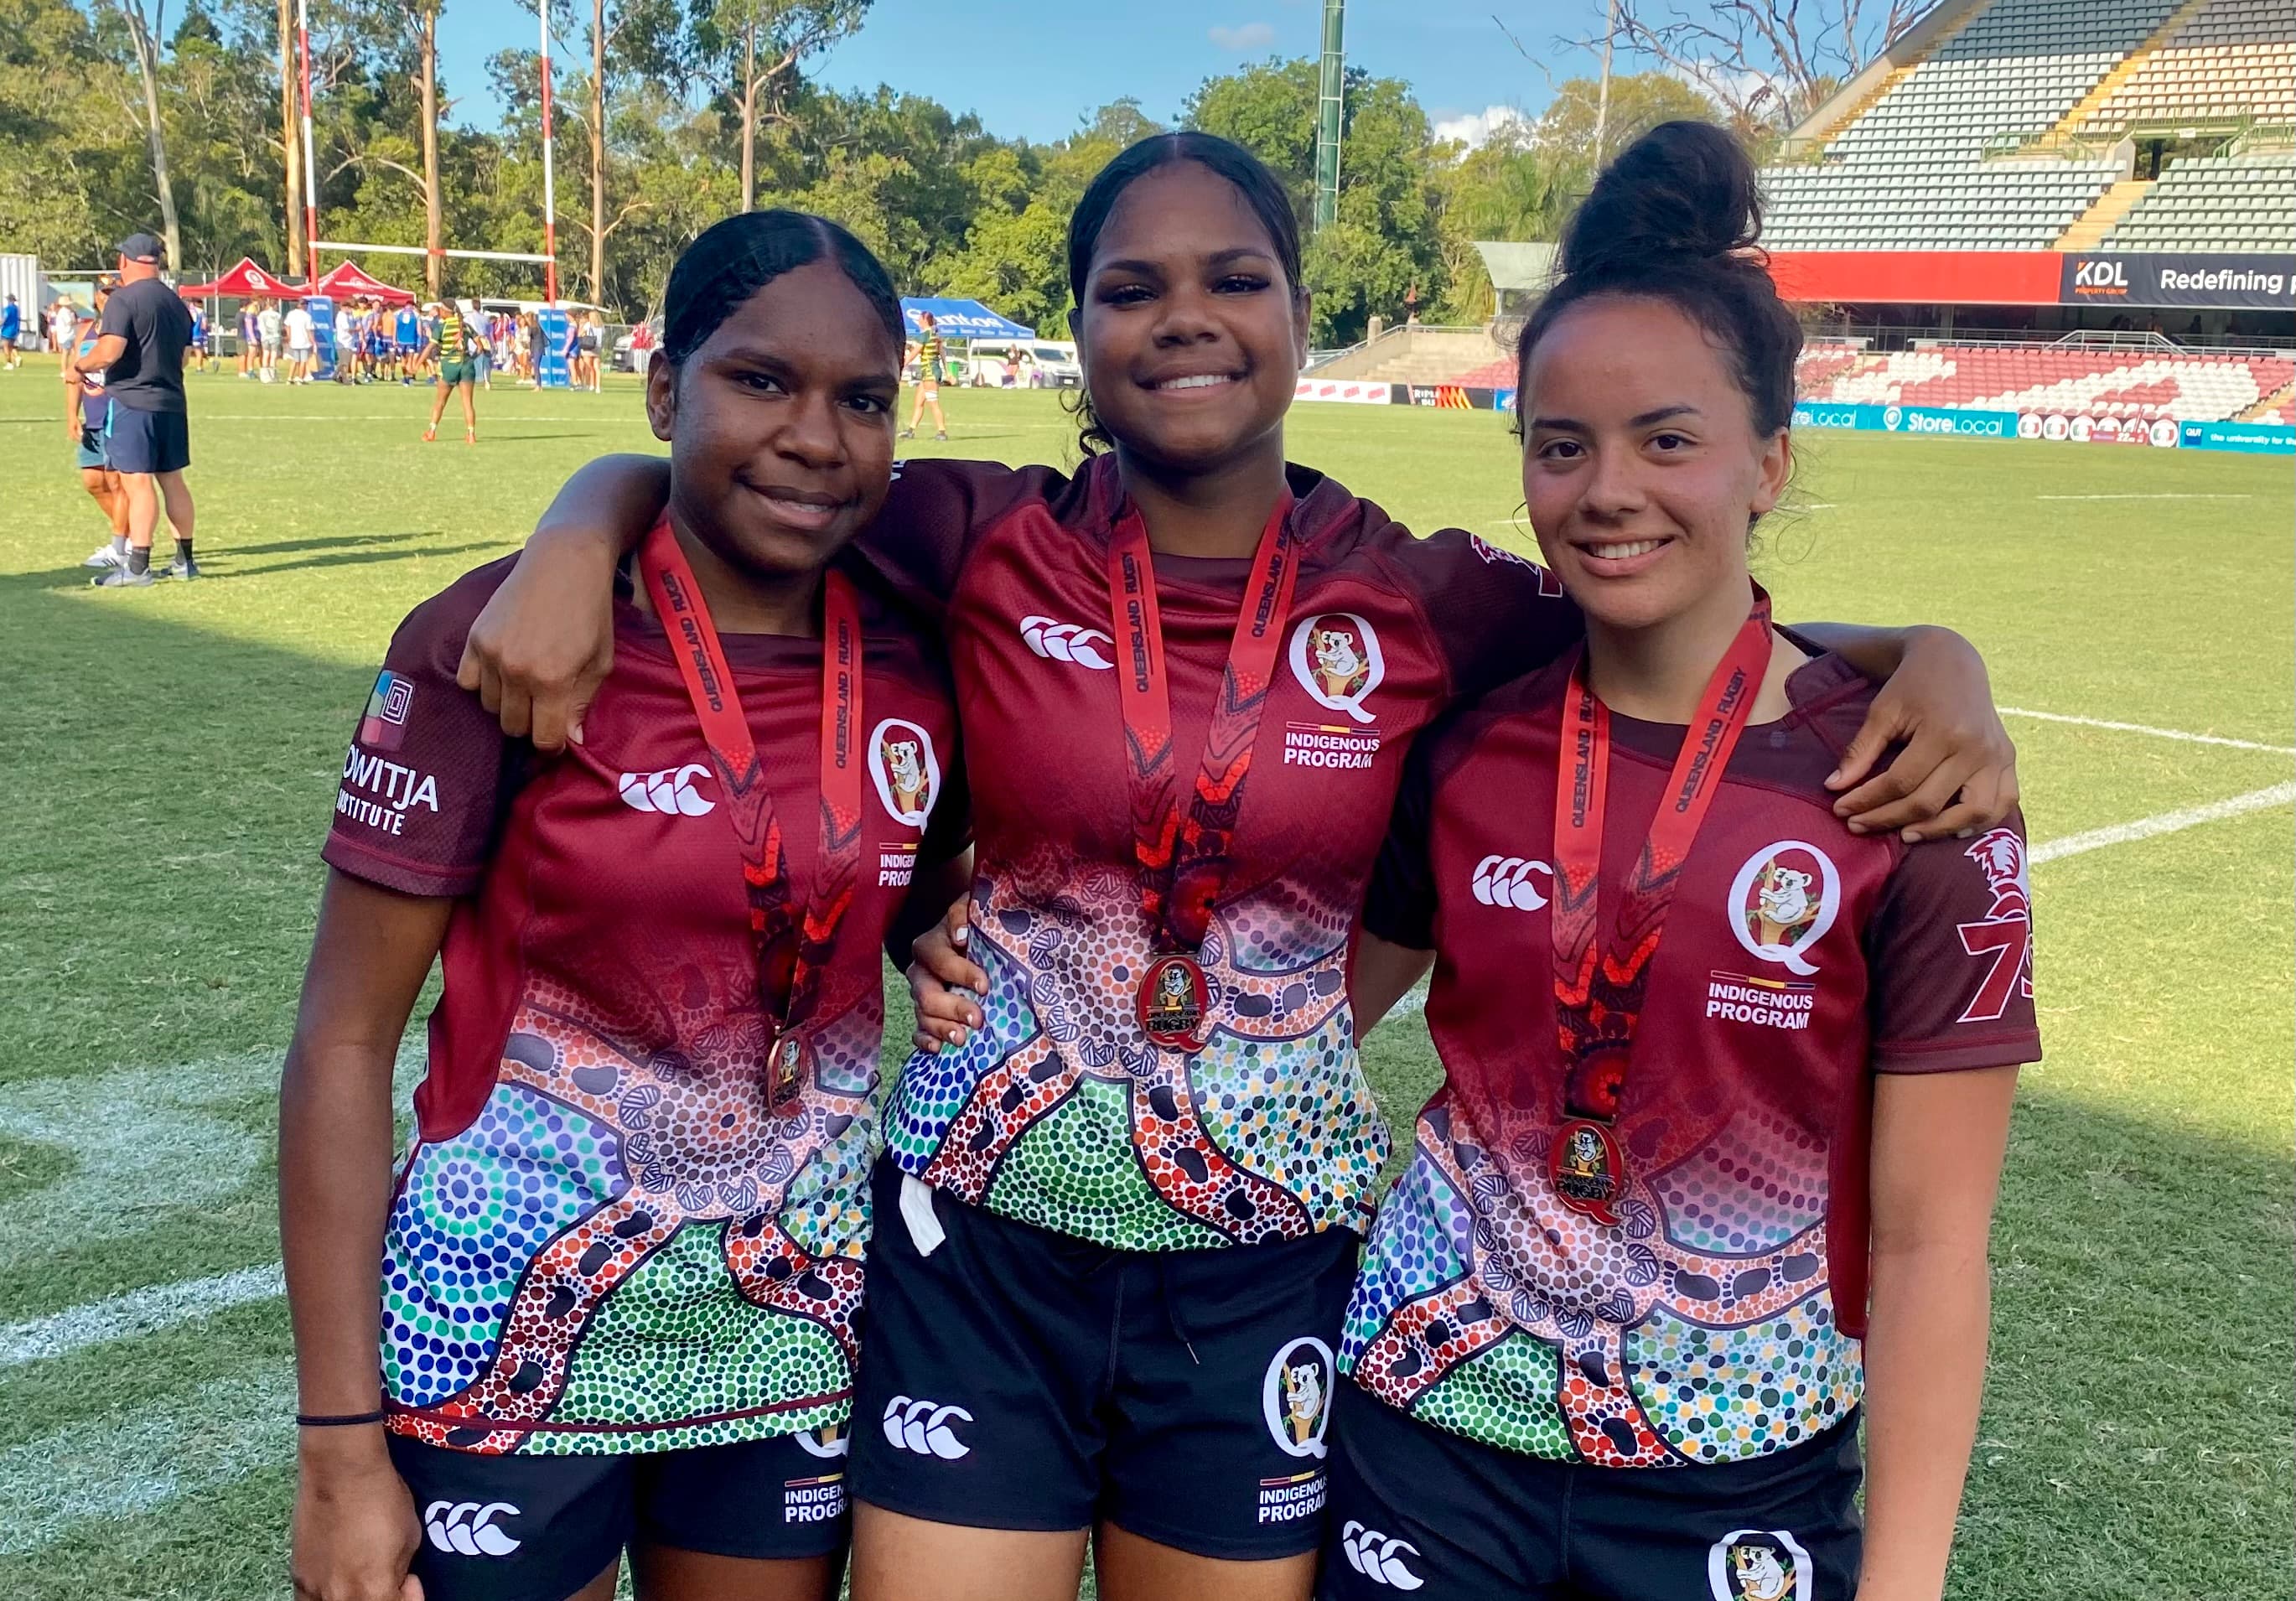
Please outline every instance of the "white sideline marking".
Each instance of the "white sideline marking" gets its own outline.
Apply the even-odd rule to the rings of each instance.
[[[161,1330],[217,1311],[284,1293],[283,1266],[274,1263],[200,1278],[146,1287],[46,1316],[0,1326],[0,1369],[60,1357],[93,1345]]]
[[[209,1382],[187,1395],[166,1397],[112,1416],[75,1422],[0,1452],[0,1556],[40,1550],[86,1522],[145,1513],[201,1490],[219,1487],[260,1469],[283,1467],[293,1460],[296,1387],[290,1366],[272,1360],[252,1373]]]
[[[2291,804],[2296,804],[2296,783],[2286,783],[2204,805],[2065,836],[2031,847],[2030,862],[2036,866],[2060,858]],[[1428,997],[1424,980],[1398,1001],[1388,1014],[1392,1018],[1423,1013]]]
[[[2251,494],[2231,492],[2151,492],[2144,493],[2037,494],[2035,499],[2040,501],[2170,500],[2200,499],[2246,499],[2254,497]]]
[[[2257,811],[2296,803],[2296,783],[2287,783],[2197,807],[2078,833],[2034,846],[2030,858],[2035,865],[2110,846],[2174,832]]]
[[[2285,746],[2120,721],[2004,706],[2000,714],[2120,732],[2134,733],[2165,739],[2284,754],[2296,755],[2296,746]]]

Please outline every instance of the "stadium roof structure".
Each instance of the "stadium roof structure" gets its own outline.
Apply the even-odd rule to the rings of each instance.
[[[1493,287],[1503,293],[1540,294],[1549,286],[1558,246],[1554,242],[1498,242],[1475,241],[1472,245],[1481,258]]]
[[[210,283],[179,286],[178,292],[181,296],[239,298],[297,296],[303,292],[301,286],[281,280],[244,256],[237,265]]]
[[[939,333],[947,339],[1034,339],[1036,331],[1008,320],[975,300],[904,297],[901,303],[905,321],[912,334],[922,331],[917,314],[924,312],[933,315]]]

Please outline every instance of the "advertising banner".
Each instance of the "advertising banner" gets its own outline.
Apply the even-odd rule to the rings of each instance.
[[[303,303],[313,320],[316,362],[313,378],[332,381],[335,374],[338,355],[334,335],[335,302],[327,296],[312,296],[305,299]]]
[[[1387,382],[1332,382],[1301,379],[1295,388],[1295,399],[1359,404],[1396,404],[1396,386]]]
[[[2062,255],[2060,301],[2066,304],[2163,308],[2259,309],[2296,309],[2296,255],[2256,255],[2067,252]]]
[[[570,319],[564,309],[553,308],[540,310],[537,315],[537,341],[538,348],[535,353],[535,369],[538,389],[566,389],[571,384],[567,347]]]
[[[2186,423],[2182,425],[2182,444],[2187,447],[2281,455],[2296,455],[2296,426],[2256,423]]]

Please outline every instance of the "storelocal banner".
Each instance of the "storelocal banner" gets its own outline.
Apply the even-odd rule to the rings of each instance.
[[[2256,453],[2296,455],[2296,427],[2267,423],[2179,423],[2168,419],[2144,420],[2065,412],[2013,412],[1824,401],[1803,401],[1795,406],[1794,426],[1923,435],[2226,450]]]

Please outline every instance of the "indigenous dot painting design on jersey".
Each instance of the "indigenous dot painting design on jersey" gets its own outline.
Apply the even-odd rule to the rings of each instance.
[[[815,1082],[776,1111],[767,1097],[766,1023],[750,997],[723,995],[701,966],[685,965],[644,1006],[605,1008],[551,982],[535,981],[514,1014],[493,1092],[468,1129],[414,1149],[390,1219],[384,1260],[384,1372],[395,1431],[439,1445],[483,1452],[576,1454],[627,1450],[634,1433],[651,1449],[736,1442],[842,1419],[856,1350],[877,1027],[864,1007],[814,1033]]]
[[[1439,1101],[1420,1119],[1413,1162],[1377,1219],[1350,1306],[1341,1364],[1369,1392],[1435,1425],[1537,1457],[1634,1467],[1742,1459],[1805,1441],[1848,1416],[1863,1391],[1861,1345],[1835,1326],[1825,1267],[1825,1153],[1816,1140],[1765,1112],[1741,1110],[1699,1120],[1628,1120],[1619,1133],[1636,1157],[1611,1227],[1564,1207],[1545,1174],[1552,1124],[1524,1116],[1488,1149]]]
[[[1297,1237],[1330,1226],[1361,1227],[1388,1143],[1356,1057],[1343,969],[1348,917],[1269,891],[1215,913],[1201,951],[1215,1021],[1201,1051],[1160,1048],[1139,1031],[1133,1004],[1152,951],[1133,881],[1111,869],[1078,866],[1046,849],[1022,866],[980,872],[974,889],[971,954],[990,976],[981,1027],[960,1047],[912,1057],[888,1109],[888,1145],[899,1166],[962,1199],[1055,1231],[1129,1250],[1174,1250]]]

